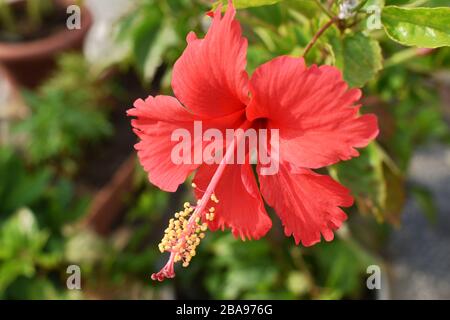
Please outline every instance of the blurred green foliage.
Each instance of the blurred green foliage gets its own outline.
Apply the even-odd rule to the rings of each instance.
[[[17,133],[24,135],[27,141],[25,145],[27,155],[31,163],[36,164],[58,157],[69,159],[80,154],[83,143],[94,142],[112,133],[112,128],[107,119],[107,114],[102,110],[104,101],[108,92],[103,83],[89,76],[89,67],[81,55],[73,54],[61,56],[58,72],[35,93],[28,91],[24,92],[25,101],[33,114],[16,126]]]
[[[350,219],[331,243],[322,243],[311,248],[295,246],[293,240],[285,237],[273,211],[274,228],[260,241],[240,242],[226,232],[209,233],[198,249],[198,253],[189,268],[180,270],[171,282],[151,286],[149,274],[162,266],[166,257],[159,254],[156,246],[170,216],[192,196],[183,189],[176,194],[164,193],[149,185],[144,172],[139,168],[132,188],[126,196],[126,215],[106,238],[75,224],[86,212],[86,200],[75,192],[76,184],[57,168],[68,159],[77,159],[88,143],[97,143],[99,147],[112,128],[102,103],[109,90],[102,81],[79,56],[67,56],[62,60],[58,74],[36,92],[26,94],[33,114],[19,125],[18,134],[28,136],[21,154],[8,148],[0,150],[0,298],[150,298],[305,299],[374,298],[364,289],[367,265],[383,263],[378,253],[388,229],[385,223],[400,224],[404,200],[408,192],[418,200],[432,221],[435,209],[429,192],[420,185],[407,189],[405,183],[411,158],[417,146],[433,141],[450,142],[448,125],[443,119],[440,89],[445,88],[450,72],[450,49],[446,47],[430,50],[407,48],[391,39],[383,29],[368,30],[366,8],[371,5],[385,6],[434,7],[448,5],[445,1],[418,1],[370,0],[353,15],[331,26],[318,40],[306,57],[307,63],[337,65],[350,85],[363,88],[362,112],[372,112],[378,115],[381,133],[377,141],[362,151],[360,157],[328,168],[329,174],[351,189],[356,199],[355,206],[348,211]],[[144,86],[159,85],[161,92],[169,92],[170,69],[185,47],[185,37],[192,29],[202,38],[209,22],[205,13],[217,5],[204,1],[172,0],[140,0],[117,24],[117,46],[125,44],[129,49],[125,58],[117,63],[130,68],[138,74]],[[339,0],[328,6],[329,1],[287,0],[281,1],[250,0],[234,2],[239,9],[237,16],[249,41],[248,56],[248,71],[276,56],[284,54],[299,56],[316,33],[339,9]],[[83,279],[83,292],[71,292],[65,289],[65,268],[72,263],[80,265]],[[396,21],[396,9],[389,9],[382,20]],[[447,36],[445,32],[433,41],[433,46],[446,44]],[[403,17],[412,29],[419,28],[411,17]],[[409,44],[420,47],[429,44],[414,38]],[[384,28],[396,30],[396,22]],[[435,21],[437,29],[444,20]]]
[[[62,227],[68,223],[76,220],[85,212],[87,201],[83,198],[75,198],[73,184],[62,178],[56,178],[49,167],[34,171],[30,171],[17,153],[6,147],[0,147],[0,154],[0,194],[2,201],[0,208],[0,298],[26,298],[37,299],[70,297],[71,293],[61,290],[63,283],[58,276],[64,261],[64,251],[65,239],[62,233]]]

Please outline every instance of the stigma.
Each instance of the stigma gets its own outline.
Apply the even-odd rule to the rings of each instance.
[[[162,239],[158,246],[161,253],[167,252],[171,253],[169,259],[165,266],[157,273],[151,275],[152,280],[162,281],[166,278],[172,278],[175,276],[174,267],[174,263],[179,263],[184,267],[188,267],[192,259],[196,254],[196,250],[202,239],[205,238],[205,233],[208,228],[208,222],[213,221],[215,217],[215,209],[212,205],[208,208],[201,205],[201,199],[195,207],[189,202],[185,202],[182,210],[175,213],[173,218],[169,219],[169,224],[165,231]],[[217,204],[219,200],[213,193],[210,199]],[[197,188],[195,184],[192,184],[193,188]]]

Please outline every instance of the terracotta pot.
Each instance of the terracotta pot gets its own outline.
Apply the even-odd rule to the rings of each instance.
[[[131,190],[136,166],[136,157],[133,153],[121,165],[112,178],[95,196],[91,204],[87,215],[82,224],[87,226],[94,230],[98,234],[105,235],[111,232],[113,225],[119,220],[124,208],[124,195]]]
[[[20,85],[32,88],[41,83],[52,71],[55,64],[55,59],[57,55],[65,51],[72,50],[78,50],[82,47],[83,41],[88,30],[92,23],[92,18],[89,12],[86,8],[81,8],[81,29],[70,30],[63,26],[57,31],[44,38],[26,42],[16,43],[0,42],[0,62],[16,81]],[[74,1],[65,0],[56,0],[56,5],[65,8]]]

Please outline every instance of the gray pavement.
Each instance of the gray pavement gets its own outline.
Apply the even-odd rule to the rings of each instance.
[[[450,299],[450,146],[434,145],[417,151],[412,162],[409,179],[412,183],[416,182],[428,188],[433,194],[436,205],[438,209],[437,223],[433,225],[426,218],[418,204],[411,197],[407,202],[403,215],[401,228],[392,232],[387,249],[387,262],[390,275],[390,298],[397,299]]]

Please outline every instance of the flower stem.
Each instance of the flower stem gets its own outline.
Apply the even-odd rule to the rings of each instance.
[[[307,54],[320,37],[331,25],[337,21],[337,19],[336,17],[332,17],[325,25],[321,27],[308,44],[305,49],[303,55],[303,57],[306,57]]]

